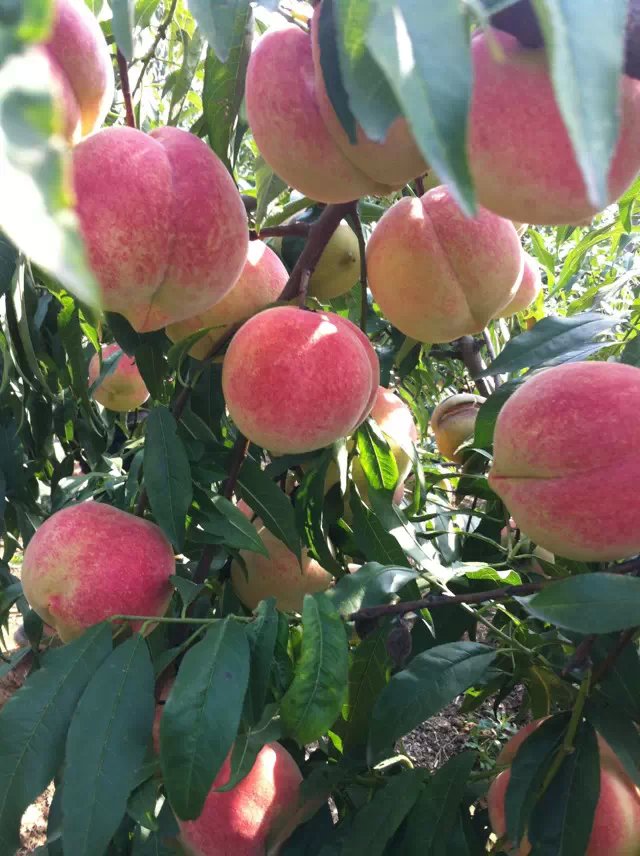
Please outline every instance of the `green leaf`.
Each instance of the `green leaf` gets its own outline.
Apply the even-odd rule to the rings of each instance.
[[[256,528],[237,506],[222,496],[211,496],[211,513],[200,523],[205,532],[210,533],[223,540],[225,546],[241,550],[250,550],[268,556],[268,551],[258,533]]]
[[[581,358],[584,346],[593,341],[595,337],[612,328],[621,321],[620,317],[592,312],[566,317],[547,317],[538,322],[532,330],[523,333],[510,341],[487,370],[481,373],[481,377],[513,372],[528,367],[533,368],[558,358],[563,362],[569,362],[577,357]]]
[[[145,341],[135,349],[136,366],[152,398],[158,400],[164,397],[164,380],[167,373],[167,362],[164,356],[162,344],[156,341]]]
[[[373,711],[369,742],[369,760],[376,759],[398,739],[436,713],[470,687],[485,680],[490,667],[496,656],[496,651],[485,645],[469,642],[457,642],[437,646],[414,657],[406,669],[394,675],[379,697]]]
[[[385,787],[378,790],[371,801],[357,812],[348,835],[341,849],[342,856],[361,856],[366,853],[370,856],[382,856],[388,844],[405,818],[412,809],[424,787],[424,771],[415,769],[404,772],[389,780]]]
[[[494,391],[480,407],[476,419],[473,447],[483,449],[490,449],[493,443],[493,437],[498,414],[508,399],[522,383],[522,379],[512,379],[503,384]]]
[[[293,681],[283,698],[281,704],[282,721],[287,733],[302,745],[314,741],[324,734],[338,718],[347,688],[348,672],[348,647],[346,631],[341,619],[327,596],[323,594],[305,595],[302,614],[303,632],[301,654],[297,664]]]
[[[0,234],[0,296],[6,294],[10,287],[15,272],[18,253],[16,248],[4,235]]]
[[[375,562],[369,562],[359,568],[356,572],[345,575],[339,580],[335,587],[327,592],[327,596],[332,600],[335,608],[343,615],[348,615],[364,607],[375,606],[389,602],[396,593],[412,580],[417,579],[418,573],[414,570],[405,567],[385,566]]]
[[[236,737],[249,677],[249,646],[244,628],[231,617],[213,625],[202,640],[189,650],[182,661],[175,683],[164,707],[160,730],[162,771],[169,799],[178,817],[185,819],[195,819],[201,812],[207,795]]]
[[[356,435],[359,461],[371,487],[378,491],[383,491],[392,494],[398,482],[399,476],[397,463],[383,434],[371,420],[368,420],[359,427]]]
[[[229,144],[244,94],[245,73],[251,49],[253,30],[253,16],[251,7],[241,7],[234,23],[228,61],[223,64],[210,49],[207,52],[204,71],[203,104],[203,112],[210,144],[213,150],[229,168]]]
[[[633,366],[640,367],[640,335],[636,335],[635,337],[628,341],[621,354],[620,359],[621,362]]]
[[[353,535],[355,542],[367,561],[379,563],[383,565],[403,566],[406,562],[406,557],[398,542],[381,524],[376,516],[361,500],[352,484],[349,497],[349,505],[353,515]]]
[[[155,711],[153,670],[146,641],[138,633],[115,649],[96,671],[84,692],[76,709],[67,736],[64,786],[62,799],[63,815],[63,845],[66,852],[87,856],[104,852],[125,814],[128,797],[136,782],[136,775],[146,753]]]
[[[469,44],[469,28],[463,5],[432,0],[381,0],[366,35],[366,44],[385,74],[425,158],[442,181],[448,185],[461,208],[469,215],[475,211],[475,197],[466,152],[466,127],[472,87],[472,71]]]
[[[610,166],[618,139],[620,122],[619,104],[620,92],[620,77],[623,67],[625,32],[628,3],[624,0],[610,0],[604,5],[598,0],[585,0],[579,4],[546,0],[533,0],[541,24],[550,60],[550,67],[556,99],[572,142],[584,179],[590,201],[600,211],[609,203],[608,180]]]
[[[635,721],[640,721],[640,654],[636,645],[627,645],[610,665],[604,678],[600,682],[598,691],[620,710],[624,710],[629,717]],[[607,638],[598,639],[592,650],[592,661],[596,664],[603,662],[610,656],[618,643],[620,637],[615,636]]]
[[[266,214],[269,204],[281,194],[287,188],[287,184],[275,174],[269,165],[268,165],[261,156],[256,159],[254,170],[256,186],[256,193],[257,205],[255,213],[255,218],[256,226],[260,227]]]
[[[264,710],[264,716],[256,725],[240,731],[234,743],[230,760],[231,770],[229,780],[215,789],[216,791],[225,792],[231,790],[244,778],[249,774],[255,763],[258,754],[265,745],[281,739],[282,735],[282,727],[280,721],[274,715],[277,709],[275,704]]]
[[[21,689],[11,697],[0,713],[0,852],[12,853],[20,846],[19,833],[20,819],[25,809],[45,789],[56,773],[63,759],[65,737],[72,715],[85,688],[98,667],[111,651],[111,629],[109,625],[101,624],[88,630],[77,640],[42,656],[42,668],[30,676]]]
[[[328,535],[325,529],[324,517],[325,485],[327,472],[333,461],[332,451],[328,449],[322,455],[319,463],[308,470],[305,474],[296,493],[295,512],[299,531],[303,534],[309,554],[318,561],[324,569],[334,574],[340,572],[341,566],[335,559],[330,549]]]
[[[179,120],[180,111],[174,115],[174,107],[179,106],[191,88],[205,45],[205,39],[200,29],[196,29],[191,37],[182,29],[181,34],[183,42],[183,51],[182,64],[176,78],[172,91],[169,111],[170,121],[173,125]]]
[[[269,598],[260,602],[255,611],[255,619],[245,627],[250,649],[251,660],[249,686],[245,701],[246,705],[250,708],[250,720],[255,723],[260,717],[266,702],[271,675],[274,654],[278,632],[278,615],[275,605],[275,598]]]
[[[429,853],[435,856],[446,856],[445,845],[454,828],[459,816],[459,811],[470,774],[476,759],[476,754],[468,751],[453,757],[435,773],[420,796],[407,821],[402,851],[409,856],[422,856]]]
[[[541,798],[534,806],[526,833],[532,845],[532,852],[554,854],[558,856],[582,856],[588,851],[594,815],[598,801],[600,788],[600,768],[598,746],[595,731],[589,723],[583,721],[579,727],[571,753],[566,755],[559,769]]]
[[[300,542],[296,525],[294,509],[285,493],[260,468],[252,459],[246,458],[242,466],[238,478],[238,486],[241,496],[263,522],[267,529],[286,545],[299,560],[301,555]]]
[[[134,15],[134,3],[130,0],[110,0],[110,4],[112,9],[112,31],[118,48],[128,62],[132,62],[134,55],[134,49],[132,32]]]
[[[180,549],[184,540],[185,519],[192,500],[192,484],[189,463],[184,446],[177,433],[177,427],[174,417],[165,406],[157,406],[150,412],[146,425],[146,435],[144,451],[144,480],[153,514],[157,522],[174,545]]]
[[[66,289],[93,308],[100,309],[100,294],[98,285],[89,267],[72,204],[69,151],[56,133],[58,122],[51,94],[54,90],[50,67],[40,52],[29,52],[10,58],[0,69],[0,173],[2,177],[2,193],[0,197],[0,227],[14,244],[45,271],[57,279]]]
[[[613,706],[598,698],[593,698],[588,700],[585,706],[585,715],[587,719],[613,750],[624,767],[626,772],[636,785],[640,787],[640,735],[635,724],[626,713],[622,713]]]
[[[209,44],[221,62],[226,63],[230,56],[234,43],[238,18],[247,13],[250,0],[217,0],[213,2],[209,0],[189,0],[189,8],[199,26],[205,35]]]
[[[572,631],[585,634],[606,634],[637,626],[640,622],[640,579],[619,574],[601,573],[591,573],[563,579],[552,583],[539,592],[529,597],[517,598],[529,614],[541,620]]]

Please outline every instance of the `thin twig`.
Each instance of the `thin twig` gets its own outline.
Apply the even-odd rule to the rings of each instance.
[[[138,79],[134,88],[134,95],[142,83],[143,77],[150,62],[155,56],[155,52],[159,44],[166,36],[167,30],[173,18],[177,5],[177,0],[173,0],[167,14],[159,26],[155,39],[151,47],[147,53],[142,59],[142,67]]]
[[[366,257],[366,245],[360,217],[357,202],[353,202],[352,210],[347,218],[358,240],[360,259],[361,308],[360,317],[360,327],[362,331],[366,333],[367,315],[368,304],[367,302],[368,280]]]
[[[294,223],[277,226],[269,227],[259,230],[250,230],[249,236],[250,240],[262,239],[272,237],[284,237],[291,236],[308,237],[311,229],[312,224],[308,223]]]
[[[129,127],[136,128],[136,123],[132,103],[132,99],[128,71],[128,67],[126,59],[119,49],[117,51],[117,61],[120,75],[121,87],[125,105],[126,115],[126,122]]]

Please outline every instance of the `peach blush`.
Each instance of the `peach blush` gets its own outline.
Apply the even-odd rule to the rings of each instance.
[[[462,444],[473,437],[478,410],[486,399],[472,394],[464,393],[451,396],[438,404],[432,414],[430,421],[438,450],[442,456],[457,463],[463,463],[463,454],[457,451]]]
[[[129,411],[137,409],[149,398],[149,393],[137,367],[135,359],[121,352],[120,345],[113,344],[106,346],[102,346],[102,363],[117,352],[121,353],[115,368],[92,392],[92,397],[106,409],[116,411]],[[89,364],[88,381],[90,386],[97,380],[100,374],[100,359],[98,354],[94,354]]]
[[[524,252],[524,269],[522,279],[517,291],[507,306],[500,311],[497,317],[505,318],[527,309],[536,299],[542,287],[542,283],[539,263],[528,253]]]

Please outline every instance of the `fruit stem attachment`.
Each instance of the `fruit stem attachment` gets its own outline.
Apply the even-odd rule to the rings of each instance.
[[[136,123],[133,110],[131,92],[128,71],[128,67],[126,59],[119,49],[117,51],[117,61],[120,75],[121,87],[125,105],[126,115],[126,122],[129,127],[136,128]]]

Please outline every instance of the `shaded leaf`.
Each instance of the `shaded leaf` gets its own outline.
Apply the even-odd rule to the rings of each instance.
[[[248,11],[250,0],[217,0],[213,3],[208,0],[189,0],[189,8],[215,54],[223,63],[227,63],[234,43],[234,39],[238,18]]]
[[[260,468],[253,460],[246,458],[242,466],[238,478],[238,487],[241,496],[262,521],[268,530],[280,540],[300,559],[301,551],[294,510],[288,498],[278,486]]]

